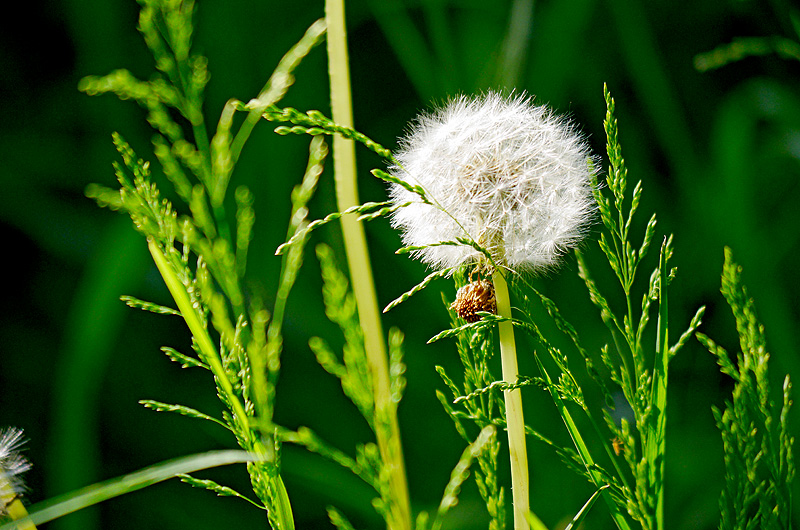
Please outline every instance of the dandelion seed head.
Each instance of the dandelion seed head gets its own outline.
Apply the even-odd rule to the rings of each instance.
[[[390,169],[394,176],[425,189],[435,205],[426,204],[400,185],[392,185],[390,195],[397,203],[416,201],[412,204],[393,213],[392,224],[402,231],[404,244],[418,246],[467,237],[489,250],[495,260],[512,268],[546,268],[554,265],[560,256],[579,242],[594,211],[591,156],[587,143],[571,122],[553,113],[547,106],[533,104],[532,98],[523,95],[505,96],[491,92],[475,98],[458,97],[439,111],[420,116],[404,139],[396,156],[399,165]],[[416,257],[436,268],[447,268],[482,259],[482,254],[469,245],[427,247],[415,252]]]

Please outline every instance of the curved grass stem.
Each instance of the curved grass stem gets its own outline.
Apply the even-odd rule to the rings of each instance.
[[[247,448],[260,457],[268,453],[267,449],[259,439],[252,436],[250,420],[244,407],[235,392],[215,346],[205,326],[200,320],[187,292],[164,253],[153,239],[148,238],[148,248],[161,275],[193,337],[196,342],[204,360],[209,366],[214,375],[220,392],[225,394],[225,398],[230,404],[234,420],[241,435],[250,442],[251,447]],[[277,490],[274,506],[265,507],[276,510],[283,529],[294,530],[294,522],[290,501],[281,477],[278,473],[275,479]]]
[[[509,448],[511,464],[512,494],[515,530],[529,530],[529,525],[526,516],[529,511],[529,479],[524,419],[521,398],[521,390],[517,389],[504,391]],[[513,329],[510,298],[506,281],[501,272],[496,271],[492,278],[494,284],[498,315],[509,319],[498,323],[503,377],[505,382],[515,384],[519,376],[514,334]]]

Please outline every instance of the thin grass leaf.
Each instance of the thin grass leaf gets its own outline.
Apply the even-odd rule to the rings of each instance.
[[[329,519],[334,526],[339,530],[355,530],[352,524],[347,519],[339,510],[332,506],[327,506],[327,512]]]
[[[376,207],[382,207],[390,203],[388,202],[377,203],[371,202],[358,205],[349,208],[342,212],[334,212],[328,215],[324,218],[313,221],[297,232],[287,241],[279,246],[276,250],[275,255],[283,255],[289,247],[306,238],[310,232],[332,221],[338,220],[345,215],[356,213],[356,214],[369,213],[373,211]]]
[[[496,432],[493,426],[487,426],[481,432],[476,440],[464,451],[455,467],[451,473],[450,479],[446,487],[435,518],[431,526],[431,530],[440,530],[442,523],[442,519],[447,512],[458,503],[458,496],[462,485],[469,475],[469,470],[474,459],[480,455]]]
[[[546,381],[548,390],[553,399],[576,449],[585,473],[594,486],[599,488],[605,482],[604,477],[607,473],[601,472],[591,455],[587,446],[577,426],[562,400],[557,390],[540,359],[535,355],[536,362]],[[624,516],[622,507],[611,497],[604,495],[603,497],[614,521],[620,530],[630,530],[630,526]]]
[[[450,241],[441,241],[433,243],[422,245],[413,245],[401,247],[395,251],[395,254],[401,255],[414,252],[428,248],[432,247],[441,246],[459,246],[465,244],[455,240]]]
[[[180,475],[214,467],[239,463],[254,462],[258,459],[249,452],[235,450],[226,450],[197,454],[166,461],[127,475],[101,482],[52,499],[30,506],[28,519],[14,521],[0,526],[0,530],[12,530],[27,522],[39,525],[92,505],[126,494]]]
[[[427,204],[431,204],[424,190],[421,186],[411,184],[397,177],[379,169],[374,169],[370,171],[375,177],[388,183],[396,184],[419,196],[423,203]]]
[[[468,323],[458,327],[442,331],[427,341],[427,344],[431,344],[445,338],[453,337],[466,332],[473,332],[496,325],[500,320],[492,319],[487,319],[485,316],[484,319],[472,323]],[[496,315],[486,314],[489,315],[494,316]]]
[[[158,314],[172,315],[181,316],[180,312],[174,309],[149,302],[144,301],[131,296],[121,296],[120,300],[130,307]]]
[[[570,530],[577,525],[579,525],[593,505],[603,490],[609,487],[609,484],[605,484],[596,490],[566,527],[565,526],[564,530]]]
[[[255,211],[253,207],[254,200],[251,191],[245,186],[238,186],[234,195],[237,204],[236,215],[236,249],[235,254],[236,270],[239,278],[243,278],[246,270],[247,255],[250,242],[252,239],[252,230],[255,223]]]
[[[240,498],[263,510],[267,509],[264,506],[243,495],[229,487],[221,485],[211,480],[205,479],[198,479],[188,474],[180,474],[176,476],[181,479],[181,481],[190,485],[193,487],[205,489],[214,492],[217,496],[224,497],[235,497]]]
[[[667,260],[671,254],[670,247],[671,238],[665,238],[662,244],[659,266],[659,301],[655,364],[653,370],[650,404],[655,408],[652,425],[645,429],[644,438],[645,455],[647,460],[653,468],[651,472],[655,473],[652,483],[655,500],[655,513],[657,528],[664,528],[664,463],[666,436],[666,423],[668,376],[668,367],[670,356],[668,340],[668,274]]]
[[[782,58],[800,61],[800,42],[779,36],[769,37],[740,37],[727,44],[722,44],[713,50],[696,55],[694,59],[694,67],[701,72],[717,69],[749,57],[770,55],[774,54]]]
[[[334,462],[349,470],[368,484],[374,488],[378,488],[376,476],[363,466],[358,460],[351,457],[342,451],[334,447],[324,440],[312,430],[306,427],[300,427],[296,432],[285,430],[280,431],[280,437],[282,441],[293,443],[303,446],[308,450]]]
[[[702,317],[705,311],[705,306],[701,306],[697,311],[691,321],[688,327],[680,337],[678,341],[669,349],[669,355],[671,359],[685,344],[691,336],[695,334],[696,331],[702,323]]]
[[[403,348],[404,335],[398,328],[392,327],[389,331],[388,343],[389,361],[389,371],[391,399],[393,403],[399,404],[402,398],[406,385],[406,380],[404,376],[406,370],[406,366],[403,362],[403,357],[404,353]]]
[[[175,404],[168,404],[152,400],[141,400],[138,402],[146,408],[159,412],[174,412],[189,417],[207,420],[214,422],[230,430],[231,428],[222,421],[189,407]]]
[[[161,350],[171,360],[181,365],[182,368],[199,367],[209,370],[210,369],[208,365],[199,360],[181,353],[174,349],[169,347],[162,347]]]
[[[513,383],[501,380],[493,382],[466,395],[456,397],[453,401],[453,404],[458,404],[462,402],[470,400],[490,392],[494,390],[501,391],[513,390],[534,384],[537,384],[537,381],[530,377],[526,376],[519,376],[516,382]]]
[[[427,512],[423,511],[418,513],[415,523],[414,530],[428,530],[428,526],[429,516]]]
[[[452,273],[453,268],[449,268],[438,271],[435,271],[424,278],[424,280],[394,300],[383,309],[383,313],[385,313],[407,300],[412,296],[425,288],[433,281],[442,277],[446,277]]]
[[[265,109],[279,101],[294,82],[293,72],[300,63],[310,52],[316,46],[322,41],[327,29],[326,19],[319,19],[310,25],[302,37],[282,58],[257,97],[249,103],[249,112],[247,117],[237,133],[231,145],[231,156],[234,163],[238,160],[241,152],[254,127],[261,118]],[[240,102],[236,107],[237,110],[244,110]]]

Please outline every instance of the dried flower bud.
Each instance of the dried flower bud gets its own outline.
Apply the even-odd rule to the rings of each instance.
[[[463,286],[457,291],[456,300],[451,304],[450,309],[456,311],[458,316],[471,323],[480,320],[481,317],[476,314],[480,311],[496,313],[496,303],[493,284],[487,280],[477,280]]]

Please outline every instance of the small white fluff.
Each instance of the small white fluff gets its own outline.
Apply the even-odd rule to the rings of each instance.
[[[530,97],[519,95],[505,97],[493,91],[475,98],[459,97],[437,112],[419,116],[395,156],[400,165],[389,169],[393,175],[414,185],[421,185],[438,207],[422,203],[416,195],[393,183],[390,190],[391,199],[397,203],[416,202],[398,210],[392,215],[392,224],[402,231],[405,246],[417,246],[469,237],[489,250],[497,264],[517,269],[539,269],[553,266],[560,256],[579,242],[595,208],[592,190],[591,154],[585,139],[568,120],[555,115],[547,106],[534,105]],[[480,262],[483,256],[469,245],[429,247],[415,252],[416,257],[438,269],[453,267],[471,261]]]
[[[30,468],[30,464],[20,451],[25,442],[22,430],[11,427],[0,431],[0,516],[11,501],[24,490],[24,484],[21,475]]]

